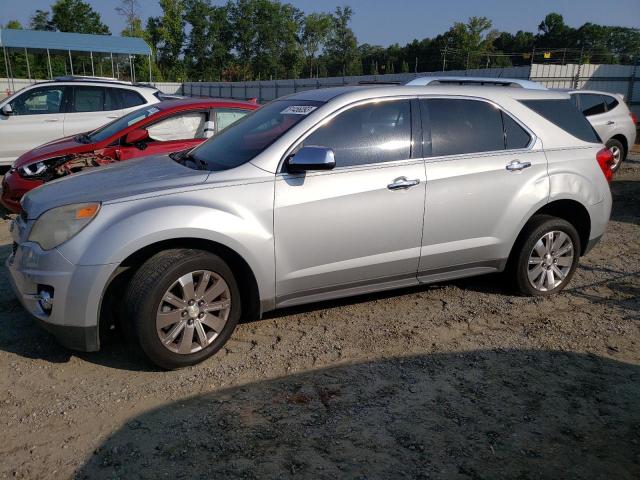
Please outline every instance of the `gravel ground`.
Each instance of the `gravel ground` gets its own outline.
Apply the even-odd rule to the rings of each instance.
[[[223,351],[199,366],[173,372],[156,372],[116,342],[95,354],[76,354],[60,347],[28,317],[11,293],[5,272],[0,274],[0,478],[208,478],[218,473],[223,478],[435,478],[458,479],[505,478],[640,478],[640,154],[628,160],[613,184],[614,210],[605,240],[583,260],[568,290],[548,300],[514,297],[505,292],[495,275],[348,299],[277,312],[260,321],[241,324]],[[0,258],[10,254],[7,215],[0,226]]]

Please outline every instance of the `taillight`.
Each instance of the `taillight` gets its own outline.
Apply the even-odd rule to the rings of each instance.
[[[635,126],[638,122],[638,118],[636,114],[632,112],[630,112],[630,115],[633,123]]]
[[[614,157],[612,153],[609,149],[605,148],[596,153],[596,159],[607,181],[612,182],[613,172],[611,169],[615,162]]]

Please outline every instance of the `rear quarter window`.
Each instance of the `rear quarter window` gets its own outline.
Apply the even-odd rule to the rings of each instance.
[[[601,140],[593,128],[579,109],[574,104],[570,99],[533,99],[531,100],[520,100],[520,102],[561,129],[577,138],[586,142],[595,143],[601,143]]]

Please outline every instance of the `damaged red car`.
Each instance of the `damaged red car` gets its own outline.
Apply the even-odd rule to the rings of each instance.
[[[60,139],[40,146],[20,156],[13,164],[9,172],[4,176],[0,201],[10,211],[20,213],[20,200],[25,193],[49,181],[85,170],[115,162],[151,155],[172,153],[194,147],[259,107],[257,103],[231,100],[211,99],[181,99],[166,101],[141,108],[117,119],[93,131]]]

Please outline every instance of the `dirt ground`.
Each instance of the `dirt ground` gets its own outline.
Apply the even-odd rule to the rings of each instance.
[[[639,479],[640,469],[640,154],[628,160],[613,184],[614,212],[605,240],[584,259],[566,292],[547,300],[510,296],[494,275],[279,311],[262,320],[241,324],[224,350],[199,366],[175,372],[156,372],[116,342],[95,354],[75,354],[60,347],[27,316],[13,296],[4,269],[0,275],[0,478],[152,478],[294,478],[593,479]],[[7,215],[0,226],[0,258],[10,254]]]

